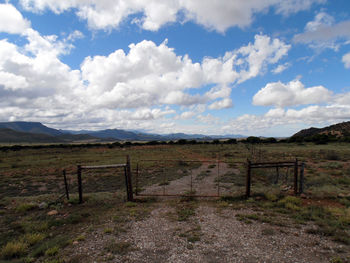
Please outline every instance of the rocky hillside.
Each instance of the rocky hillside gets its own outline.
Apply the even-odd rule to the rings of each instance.
[[[318,128],[310,127],[312,128],[302,130],[292,136],[293,137],[309,137],[320,134],[331,135],[335,135],[333,136],[340,137],[349,136],[350,134],[350,121],[346,122],[344,122],[332,125],[327,127],[322,128]]]

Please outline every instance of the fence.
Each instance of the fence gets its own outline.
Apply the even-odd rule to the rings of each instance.
[[[250,197],[251,193],[252,175],[252,169],[268,169],[275,168],[276,171],[274,184],[277,184],[280,176],[279,168],[293,168],[294,175],[293,178],[293,187],[294,195],[297,195],[303,193],[304,183],[304,168],[305,164],[303,162],[301,163],[298,162],[298,158],[294,161],[272,162],[259,162],[253,163],[249,160],[247,160],[247,164],[246,187],[246,197]],[[300,172],[299,170],[300,167]],[[266,178],[266,173],[265,176]]]
[[[133,189],[130,159],[127,155],[125,164],[118,164],[89,166],[77,165],[77,175],[79,199],[79,203],[83,203],[83,191],[82,172],[87,170],[106,169],[115,169],[124,168],[125,187],[128,201],[134,201],[133,194],[135,191],[136,196],[176,196],[199,197],[216,197],[238,195],[236,194],[244,195],[244,185],[245,187],[245,195],[248,199],[251,195],[252,178],[259,179],[269,186],[278,184],[282,169],[287,169],[285,183],[291,183],[288,179],[289,168],[293,168],[293,190],[295,195],[303,193],[304,177],[304,163],[299,163],[297,159],[294,161],[272,162],[250,162],[252,161],[230,163],[217,160],[206,160],[202,161],[194,160],[142,160],[137,163],[134,172],[135,187]],[[64,170],[64,179],[67,198],[69,199],[68,187],[65,172]],[[262,173],[251,173],[253,171],[264,170]],[[266,172],[267,168],[276,172],[270,173]]]
[[[126,163],[124,164],[119,164],[99,165],[89,166],[77,165],[77,178],[79,198],[79,203],[83,203],[83,191],[82,172],[83,170],[110,169],[114,169],[123,168],[124,172],[125,183],[127,196],[127,200],[129,201],[133,201],[133,193],[132,180],[131,169],[130,160],[129,156],[126,156]],[[66,193],[67,200],[68,198],[69,200],[69,190],[67,182],[66,173],[65,169],[64,171],[63,169],[63,174]]]
[[[137,163],[135,178],[135,194],[138,196],[178,196],[201,197],[218,197],[231,194],[236,182],[244,180],[244,172],[243,163],[228,163],[217,160],[207,160],[203,161],[193,160],[142,160]],[[237,180],[237,177],[242,177],[242,180]],[[242,169],[238,169],[239,164]]]

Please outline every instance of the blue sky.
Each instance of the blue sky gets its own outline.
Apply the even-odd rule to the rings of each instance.
[[[213,134],[238,134],[262,136],[289,136],[303,128],[324,126],[350,120],[350,2],[346,0],[253,0],[249,1],[231,0],[212,1],[208,0],[128,0],[59,0],[0,1],[0,121],[38,121],[55,128],[79,130],[114,128],[140,130],[162,134],[175,132]]]

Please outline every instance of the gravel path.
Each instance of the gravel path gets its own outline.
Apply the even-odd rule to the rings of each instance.
[[[252,213],[253,211],[246,209],[235,210],[230,207],[221,208],[205,203],[200,203],[196,209],[195,214],[186,221],[176,221],[176,205],[169,205],[169,201],[157,202],[149,217],[141,221],[130,222],[127,232],[114,236],[104,234],[102,230],[98,233],[94,233],[82,243],[77,245],[75,251],[87,256],[83,262],[133,262],[137,263],[162,262],[258,262],[313,262],[318,263],[327,262],[339,255],[350,257],[350,248],[316,235],[307,234],[304,227],[299,228],[291,227],[280,227],[254,221],[251,225],[237,220],[236,213],[243,214]],[[107,253],[103,248],[111,238],[117,242],[124,242],[131,245],[129,251],[124,255]]]

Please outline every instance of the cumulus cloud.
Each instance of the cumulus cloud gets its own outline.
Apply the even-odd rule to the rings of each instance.
[[[333,17],[324,12],[320,12],[320,13],[316,15],[314,20],[307,23],[305,27],[305,32],[295,35],[293,39],[295,43],[303,43],[308,45],[313,48],[322,48],[320,49],[330,48],[338,51],[339,46],[350,39],[350,21],[348,20],[336,23]]]
[[[224,99],[212,103],[209,109],[217,109],[231,107],[233,102],[229,99],[231,91],[228,85],[234,83],[239,83],[263,73],[266,67],[279,61],[288,51],[290,47],[281,41],[261,35],[256,35],[255,42],[236,50],[228,52],[221,58],[204,58],[202,63],[195,63],[187,56],[177,56],[173,48],[167,47],[167,40],[157,46],[154,42],[145,40],[139,43],[129,45],[130,52],[126,54],[123,50],[118,50],[106,56],[87,57],[81,65],[82,78],[89,84],[85,92],[88,97],[94,98],[93,104],[108,107],[130,108],[151,106],[163,104],[189,105],[202,104],[220,98]],[[210,91],[203,95],[187,93],[189,89],[198,89],[207,84],[217,84]]]
[[[346,105],[330,105],[324,106],[314,105],[303,108],[299,110],[293,109],[272,109],[262,115],[254,115],[246,114],[232,120],[222,127],[222,131],[226,133],[238,132],[247,134],[252,133],[257,134],[257,132],[264,133],[268,130],[277,126],[283,125],[283,126],[299,124],[315,125],[335,123],[350,120],[350,107],[349,103]]]
[[[345,67],[346,68],[350,68],[350,53],[345,54],[342,58],[342,62],[344,63]]]
[[[7,4],[0,4],[0,32],[3,32],[13,34],[21,34],[25,32],[29,27],[30,29],[30,23],[28,20],[24,19],[22,15],[13,5],[9,4],[5,3]]]
[[[118,27],[129,16],[142,13],[142,18],[134,18],[132,22],[139,24],[143,29],[155,31],[166,24],[178,21],[180,17],[185,17],[180,22],[188,21],[190,20],[211,30],[215,30],[219,32],[224,32],[229,28],[234,26],[243,27],[249,26],[254,19],[254,15],[258,13],[267,11],[270,7],[274,8],[276,13],[286,16],[310,8],[312,4],[317,4],[324,3],[326,0],[253,0],[249,1],[229,0],[222,1],[200,0],[193,0],[189,1],[181,0],[167,0],[161,1],[153,0],[145,1],[131,0],[127,1],[117,0],[92,0],[80,1],[62,0],[58,1],[48,0],[19,0],[24,8],[36,12],[41,12],[48,9],[58,14],[71,9],[74,9],[79,17],[87,21],[90,28],[107,30]]]
[[[294,80],[286,84],[279,82],[268,83],[265,87],[261,89],[254,95],[253,100],[253,105],[266,106],[273,106],[280,107],[293,106],[307,104],[314,104],[321,103],[329,101],[332,96],[332,92],[322,86],[318,86],[307,88],[306,89],[300,80]]]
[[[210,106],[209,104],[209,109],[213,109],[217,110],[221,109],[230,108],[233,106],[232,100],[230,98],[227,98],[213,102]]]
[[[205,109],[216,110],[232,107],[231,91],[232,86],[266,72],[270,66],[278,63],[288,52],[290,46],[279,40],[263,35],[256,35],[253,41],[242,47],[228,52],[222,57],[212,58],[207,56],[200,62],[193,62],[188,55],[178,56],[174,49],[168,46],[167,40],[160,44],[145,40],[138,43],[130,44],[127,51],[119,49],[105,56],[86,57],[82,62],[79,69],[74,70],[61,61],[61,57],[69,53],[74,46],[72,41],[84,37],[81,32],[75,31],[62,37],[52,35],[44,36],[28,26],[21,34],[25,44],[19,46],[5,39],[0,40],[0,116],[0,120],[22,120],[39,121],[59,127],[60,123],[65,123],[66,127],[59,128],[77,128],[84,125],[99,128],[102,122],[107,127],[114,127],[150,129],[158,122],[156,126],[160,129],[164,119],[175,114],[181,108],[180,119],[193,118],[203,113]],[[67,7],[60,1],[60,7],[54,12],[59,12]],[[207,87],[213,87],[205,93]]]

